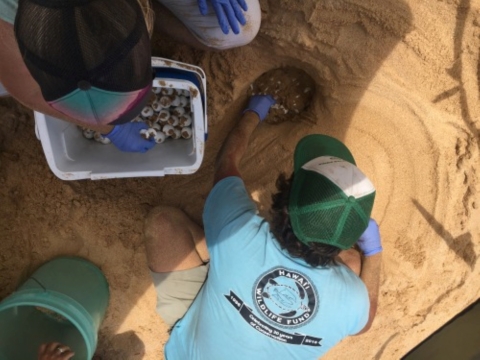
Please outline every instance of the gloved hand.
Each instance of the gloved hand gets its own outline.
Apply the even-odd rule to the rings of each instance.
[[[224,34],[228,34],[230,27],[235,34],[239,34],[240,30],[238,23],[245,26],[246,22],[242,10],[247,12],[248,8],[245,0],[209,0],[211,3],[217,16],[218,21],[222,31]],[[198,4],[200,11],[201,15],[207,15],[208,11],[207,0],[198,0]]]
[[[276,100],[270,95],[255,95],[250,98],[247,108],[242,112],[244,113],[247,111],[252,111],[256,113],[259,117],[262,122],[267,115],[272,105],[276,104]]]
[[[116,147],[122,151],[129,152],[137,152],[144,153],[150,149],[156,144],[154,139],[147,140],[141,137],[140,130],[144,129],[148,129],[147,124],[140,122],[131,122],[120,125],[115,125],[112,131],[104,136],[108,138]]]
[[[375,220],[371,219],[370,220],[367,228],[364,232],[360,237],[357,243],[359,247],[365,256],[371,256],[376,254],[382,251],[383,249],[381,244],[381,240],[378,226]]]

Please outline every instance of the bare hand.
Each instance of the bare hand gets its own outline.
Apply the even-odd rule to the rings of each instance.
[[[50,343],[43,344],[39,347],[38,356],[38,360],[66,360],[70,359],[74,356],[74,352],[67,346],[57,342],[52,342]]]

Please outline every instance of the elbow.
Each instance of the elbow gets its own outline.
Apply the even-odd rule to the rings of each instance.
[[[370,330],[371,327],[373,322],[373,319],[369,319],[367,323],[363,329],[356,335],[359,335],[365,333]]]

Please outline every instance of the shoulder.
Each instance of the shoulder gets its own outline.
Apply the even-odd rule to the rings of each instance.
[[[257,214],[256,204],[252,201],[246,189],[242,179],[238,177],[232,176],[220,180],[213,188],[207,198],[204,209],[203,216],[204,229],[208,240],[212,241],[219,237],[221,231],[225,230],[227,233],[234,234],[240,227],[248,222]]]
[[[342,284],[345,288],[346,291],[358,293],[360,295],[364,294],[367,299],[368,297],[368,293],[366,287],[364,283],[358,275],[353,272],[350,268],[343,264],[337,264],[332,266],[333,273],[336,278],[337,284]]]

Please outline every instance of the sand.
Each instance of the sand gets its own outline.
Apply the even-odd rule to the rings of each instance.
[[[359,166],[376,184],[377,194],[373,215],[379,222],[385,248],[378,313],[372,329],[364,335],[346,339],[327,354],[326,359],[398,359],[479,297],[480,209],[477,172],[479,155],[479,64],[480,0],[390,0],[300,1],[261,0],[263,25],[258,36],[249,46],[220,53],[197,51],[158,37],[154,38],[154,55],[200,65],[208,76],[209,136],[202,168],[193,175],[150,178],[66,182],[56,178],[48,168],[39,141],[35,138],[32,113],[12,100],[0,100],[0,300],[12,292],[34,268],[54,256],[66,254],[84,256],[100,266],[111,284],[111,302],[100,333],[98,352],[106,359],[161,359],[167,328],[155,312],[155,294],[147,271],[142,236],[142,222],[149,209],[160,204],[179,206],[199,222],[205,199],[211,187],[214,157],[227,133],[239,118],[249,86],[263,73],[274,68],[290,66],[304,70],[316,83],[316,92],[311,104],[296,122],[287,121],[277,125],[262,124],[256,131],[241,166],[244,179],[262,214],[267,214],[274,181],[280,171],[291,171],[293,147],[301,137],[310,133],[322,133],[340,138],[351,149]]]

